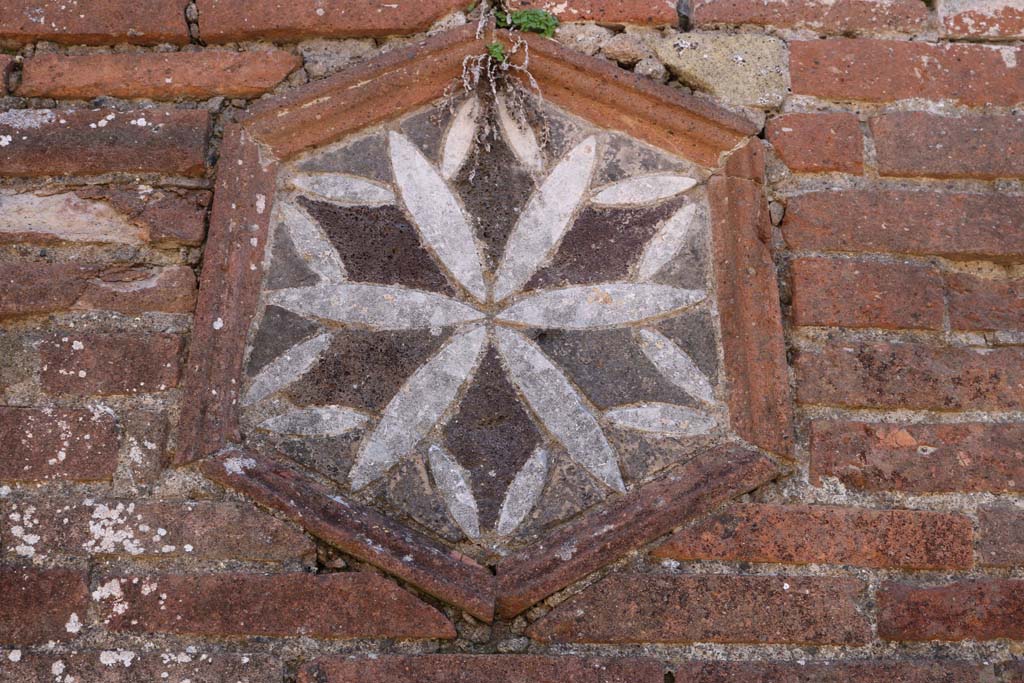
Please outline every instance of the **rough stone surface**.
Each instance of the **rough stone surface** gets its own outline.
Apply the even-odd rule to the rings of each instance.
[[[5,607],[0,613],[0,636],[5,644],[20,645],[40,644],[52,641],[65,641],[75,637],[65,627],[72,615],[77,614],[80,619],[85,619],[89,608],[89,590],[86,573],[78,571],[55,569],[50,570],[24,569],[5,567],[0,572],[0,600]]]
[[[69,331],[53,335],[41,344],[41,356],[44,367],[41,378],[43,387],[50,393],[85,395],[143,394],[163,391],[177,386],[180,374],[184,339],[176,334],[91,333],[79,334]]]
[[[1024,563],[1024,510],[1009,504],[997,504],[980,507],[977,551],[979,563],[985,566],[1004,567],[1016,567]]]
[[[787,55],[785,43],[773,37],[750,34],[724,34],[691,32],[681,35],[664,37],[652,42],[652,48],[672,73],[684,83],[696,89],[705,91],[730,103],[768,109],[776,107],[782,102],[788,88],[786,63]]]
[[[470,655],[433,655],[429,656],[396,656],[370,659],[337,657],[320,659],[305,667],[300,672],[299,683],[360,683],[373,680],[382,683],[396,683],[413,679],[420,683],[486,683],[498,680],[508,683],[536,683],[540,681],[557,680],[567,683],[663,683],[663,666],[655,660],[635,658],[593,658],[566,656],[498,655],[475,656]]]
[[[919,586],[905,583],[887,582],[881,586],[878,596],[878,629],[880,638],[897,641],[968,640],[1024,639],[1024,580],[995,578],[990,579],[965,580],[936,586]]]
[[[101,96],[163,100],[183,98],[203,99],[219,95],[229,97],[253,97],[273,88],[302,63],[298,56],[279,50],[241,52],[212,50],[203,52],[76,55],[38,54],[25,61],[17,91],[18,96],[84,100]]]
[[[110,479],[117,465],[120,435],[115,418],[106,412],[72,409],[4,407],[0,407],[0,451],[6,455],[0,461],[0,480],[28,482],[54,480],[101,481]]]
[[[186,176],[201,176],[206,170],[208,138],[211,124],[209,113],[202,110],[172,110],[152,109],[125,111],[72,109],[68,110],[10,110],[0,113],[0,139],[8,143],[0,147],[0,176],[91,175],[112,172],[141,173],[163,173]],[[53,154],[53,149],[60,149],[62,154]]]
[[[811,476],[816,480],[820,477],[836,477],[848,487],[871,491],[904,491],[914,493],[965,491],[1018,492],[1024,489],[1024,455],[1019,446],[1024,430],[1020,425],[971,423],[953,424],[894,424],[815,420],[811,427]]]
[[[853,578],[707,575],[647,575],[616,573],[557,607],[527,630],[530,637],[543,642],[574,643],[684,643],[695,642],[744,643],[863,644],[871,637],[870,627],[857,605],[866,588],[865,583]]]
[[[829,506],[748,504],[733,506],[677,533],[666,543],[654,551],[654,557],[682,560],[717,560],[795,564],[828,564],[915,569],[967,569],[973,564],[972,523],[967,517],[934,512],[902,510],[872,510]]]
[[[454,627],[442,614],[388,580],[374,574],[351,572],[320,575],[290,573],[269,575],[237,573],[191,575],[183,574],[162,574],[100,578],[93,598],[102,621],[110,630],[143,633],[164,633],[215,636],[269,636],[288,637],[305,636],[330,639],[345,639],[390,637],[408,639],[445,639],[455,637]]]
[[[980,2],[973,0],[942,0],[939,7],[941,20],[945,35],[952,38],[967,38],[989,40],[1010,40],[1024,38],[1024,8],[1018,0],[987,0]]]

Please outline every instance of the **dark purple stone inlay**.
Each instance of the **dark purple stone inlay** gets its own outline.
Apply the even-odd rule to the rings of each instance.
[[[390,182],[392,177],[386,137],[383,131],[351,142],[339,149],[319,155],[301,164],[300,169],[304,171],[325,172],[337,172],[379,180],[383,182]]]
[[[496,520],[507,488],[523,464],[541,441],[541,436],[510,383],[493,348],[488,351],[462,401],[457,413],[444,428],[446,444],[449,450],[470,473],[473,491],[476,497],[482,526],[491,528]]]
[[[439,348],[447,335],[432,336],[425,331],[374,332],[350,329],[337,332],[321,360],[298,382],[288,390],[289,396],[299,405],[340,405],[378,412],[387,404],[411,374],[428,360]]]
[[[338,252],[351,281],[403,285],[414,288],[451,294],[453,290],[436,262],[422,245],[416,229],[397,206],[367,207],[343,207],[321,202],[316,202],[303,198],[300,202],[321,225]]]
[[[247,376],[253,376],[283,353],[293,346],[311,337],[321,329],[317,324],[285,309],[275,306],[268,306],[254,336],[246,367]]]
[[[718,357],[714,323],[709,312],[704,309],[687,310],[680,315],[658,322],[654,328],[667,337],[688,354],[713,384],[717,381]]]
[[[279,228],[276,232],[272,249],[270,266],[266,279],[266,289],[273,290],[296,287],[313,286],[319,281],[319,277],[314,273],[303,259],[296,253],[293,242],[286,230]]]

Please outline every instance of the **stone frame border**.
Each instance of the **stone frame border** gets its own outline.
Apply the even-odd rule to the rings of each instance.
[[[175,465],[202,461],[197,467],[211,479],[291,518],[312,535],[488,623],[496,611],[508,618],[779,474],[780,468],[771,457],[746,446],[725,446],[703,454],[605,506],[594,509],[499,563],[496,573],[364,505],[339,498],[285,460],[241,450],[238,417],[244,348],[249,324],[256,310],[280,162],[363,128],[398,116],[439,98],[461,73],[463,59],[485,49],[473,26],[464,26],[381,56],[358,67],[259,104],[250,114],[226,127],[219,162],[190,354],[186,369]],[[713,250],[732,427],[743,439],[778,456],[791,457],[792,407],[764,187],[764,157],[756,125],[699,97],[658,84],[535,35],[517,34],[528,46],[530,71],[550,101],[603,127],[618,130],[718,171],[709,180]]]

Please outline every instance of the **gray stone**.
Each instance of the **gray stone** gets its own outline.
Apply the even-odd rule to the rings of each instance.
[[[602,55],[624,65],[631,66],[646,58],[653,57],[654,53],[647,45],[644,37],[628,32],[624,32],[613,36],[603,43],[601,50]]]
[[[311,78],[320,78],[339,71],[354,61],[367,55],[376,50],[375,42],[371,39],[350,39],[348,40],[313,40],[305,41],[299,44],[299,50],[303,57],[306,71]]]
[[[648,57],[639,61],[634,68],[634,73],[651,79],[664,84],[669,79],[670,75],[668,70],[659,58],[655,57]]]
[[[679,80],[696,89],[705,91],[730,103],[767,109],[780,106],[788,90],[787,48],[783,41],[773,37],[756,34],[686,33],[665,36],[651,43],[658,57]]]
[[[601,48],[604,43],[615,35],[613,30],[593,24],[585,23],[567,23],[560,26],[555,33],[555,38],[562,44],[575,50],[591,56],[595,55]]]

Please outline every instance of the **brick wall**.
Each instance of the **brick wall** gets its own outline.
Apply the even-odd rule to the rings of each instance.
[[[287,91],[466,20],[464,2],[433,0],[385,4],[362,0],[164,0],[160,2],[8,0],[0,11],[0,559],[0,681],[357,681],[793,681],[1024,682],[1024,113],[1024,5],[1014,0],[693,0],[683,18],[667,0],[572,0],[559,4],[559,42],[655,80],[712,97],[756,124],[766,145],[768,198],[797,417],[797,446],[786,474],[514,618],[487,624],[383,575],[205,479],[193,468],[174,468],[180,393],[222,130],[265,95]]]

